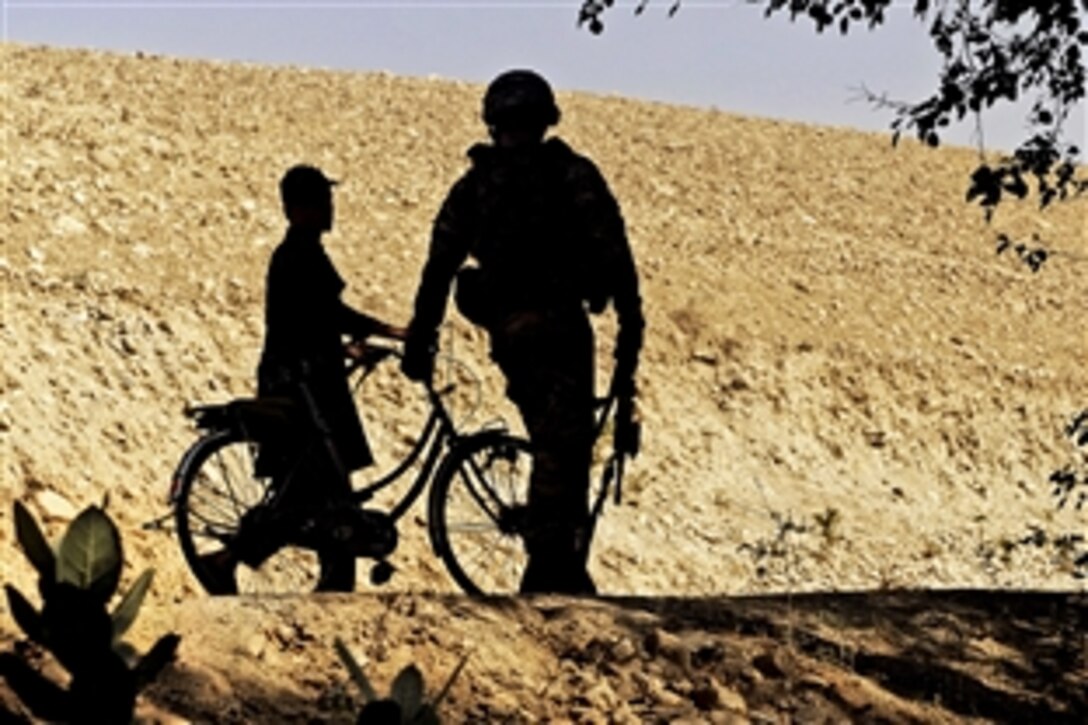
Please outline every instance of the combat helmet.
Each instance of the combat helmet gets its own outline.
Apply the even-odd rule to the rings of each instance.
[[[489,127],[514,126],[551,126],[557,124],[561,116],[551,87],[543,77],[533,71],[518,69],[504,72],[494,79],[488,87],[483,100],[482,118]]]

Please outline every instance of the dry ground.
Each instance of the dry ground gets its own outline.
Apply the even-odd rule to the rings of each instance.
[[[1085,606],[1066,551],[1018,544],[1035,525],[1052,537],[1085,532],[1084,516],[1054,509],[1045,478],[1073,456],[1060,428],[1088,402],[1084,324],[1088,251],[1083,200],[1040,213],[1029,203],[1003,206],[991,226],[961,200],[974,152],[889,144],[887,137],[604,97],[560,93],[563,137],[598,161],[621,203],[642,277],[649,332],[640,375],[646,448],[630,471],[625,500],[602,519],[592,565],[606,601],[472,601],[461,598],[426,544],[421,510],[406,517],[395,562],[401,570],[380,596],[211,601],[197,589],[170,534],[141,527],[163,513],[171,471],[194,434],[179,413],[186,403],[249,395],[260,341],[264,266],[282,232],[275,183],[288,164],[309,160],[343,181],[329,250],[348,283],[347,301],[396,322],[406,322],[432,219],[447,187],[465,167],[464,148],[480,138],[477,86],[444,81],[1,46],[4,204],[0,221],[2,294],[0,397],[0,578],[30,590],[30,570],[13,546],[12,500],[25,500],[55,534],[77,510],[105,495],[125,537],[128,578],[153,565],[157,581],[134,636],[142,643],[170,628],[183,634],[180,658],[142,705],[145,717],[221,721],[350,719],[330,639],[341,632],[382,683],[410,659],[438,680],[467,652],[471,659],[447,709],[452,720],[707,720],[1055,721],[1085,712]],[[475,420],[509,415],[482,339],[455,315],[445,341],[483,375],[484,403]],[[1038,275],[992,247],[998,231],[1026,241],[1038,233],[1056,252]],[[380,447],[397,438],[395,391],[386,385],[365,401],[368,429]],[[4,613],[0,630],[10,642],[15,627]],[[603,319],[599,344],[607,354],[609,319]]]

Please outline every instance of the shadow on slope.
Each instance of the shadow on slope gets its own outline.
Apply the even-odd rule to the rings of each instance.
[[[184,604],[178,618],[186,647],[180,662],[147,696],[151,707],[197,721],[352,721],[354,691],[331,646],[334,636],[345,639],[381,692],[405,663],[416,662],[431,684],[444,681],[462,655],[469,663],[442,709],[450,721],[535,722],[550,718],[592,719],[603,715],[617,722],[667,721],[680,718],[727,722],[743,718],[753,721],[961,722],[965,720],[1071,723],[1088,708],[1088,666],[1085,635],[1088,601],[1084,594],[955,590],[765,596],[740,598],[479,599],[445,595],[398,594],[195,601]]]
[[[618,619],[652,644],[662,638],[656,627],[689,644],[689,659],[696,664],[717,659],[714,633],[734,642],[775,644],[774,652],[757,654],[751,662],[765,680],[784,679],[821,691],[853,717],[904,717],[910,713],[895,708],[880,715],[878,701],[854,702],[844,688],[851,676],[864,678],[901,700],[932,705],[952,716],[977,717],[998,721],[1045,722],[1075,722],[1088,708],[1088,634],[1088,599],[1082,594],[969,590],[818,594],[732,599],[618,600],[614,603],[632,611]],[[758,694],[782,695],[762,687],[750,687],[749,698],[774,702]],[[647,626],[645,613],[652,612],[660,621]]]

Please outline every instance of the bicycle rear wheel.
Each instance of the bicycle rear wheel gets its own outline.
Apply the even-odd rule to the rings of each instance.
[[[443,461],[433,481],[429,497],[428,520],[429,533],[435,550],[459,586],[468,594],[513,594],[518,592],[527,560],[522,534],[526,517],[532,458],[528,441],[503,433],[488,432],[471,437],[458,444]]]
[[[258,445],[235,431],[217,431],[205,435],[186,453],[176,473],[175,521],[181,549],[190,568],[204,589],[213,594],[227,593],[232,589],[240,593],[297,593],[315,591],[320,575],[320,563],[314,550],[291,545],[284,546],[254,569],[240,564],[223,565],[224,560],[233,560],[231,546],[239,534],[243,518],[265,504],[269,496],[269,479],[256,477],[253,470]]]

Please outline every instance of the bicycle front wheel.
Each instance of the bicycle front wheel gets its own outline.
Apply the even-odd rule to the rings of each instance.
[[[174,502],[177,533],[182,551],[188,565],[203,588],[211,594],[238,593],[297,593],[315,591],[320,575],[320,565],[316,552],[287,544],[253,568],[237,563],[233,546],[237,542],[244,518],[257,516],[266,509],[269,496],[269,479],[256,477],[254,466],[258,445],[235,431],[216,431],[203,436],[186,454],[177,471],[177,487]]]
[[[468,594],[513,594],[518,592],[527,560],[522,533],[525,527],[532,459],[529,441],[503,433],[486,432],[469,438],[458,444],[444,460],[435,477],[429,496],[428,525],[433,546],[458,585]]]

